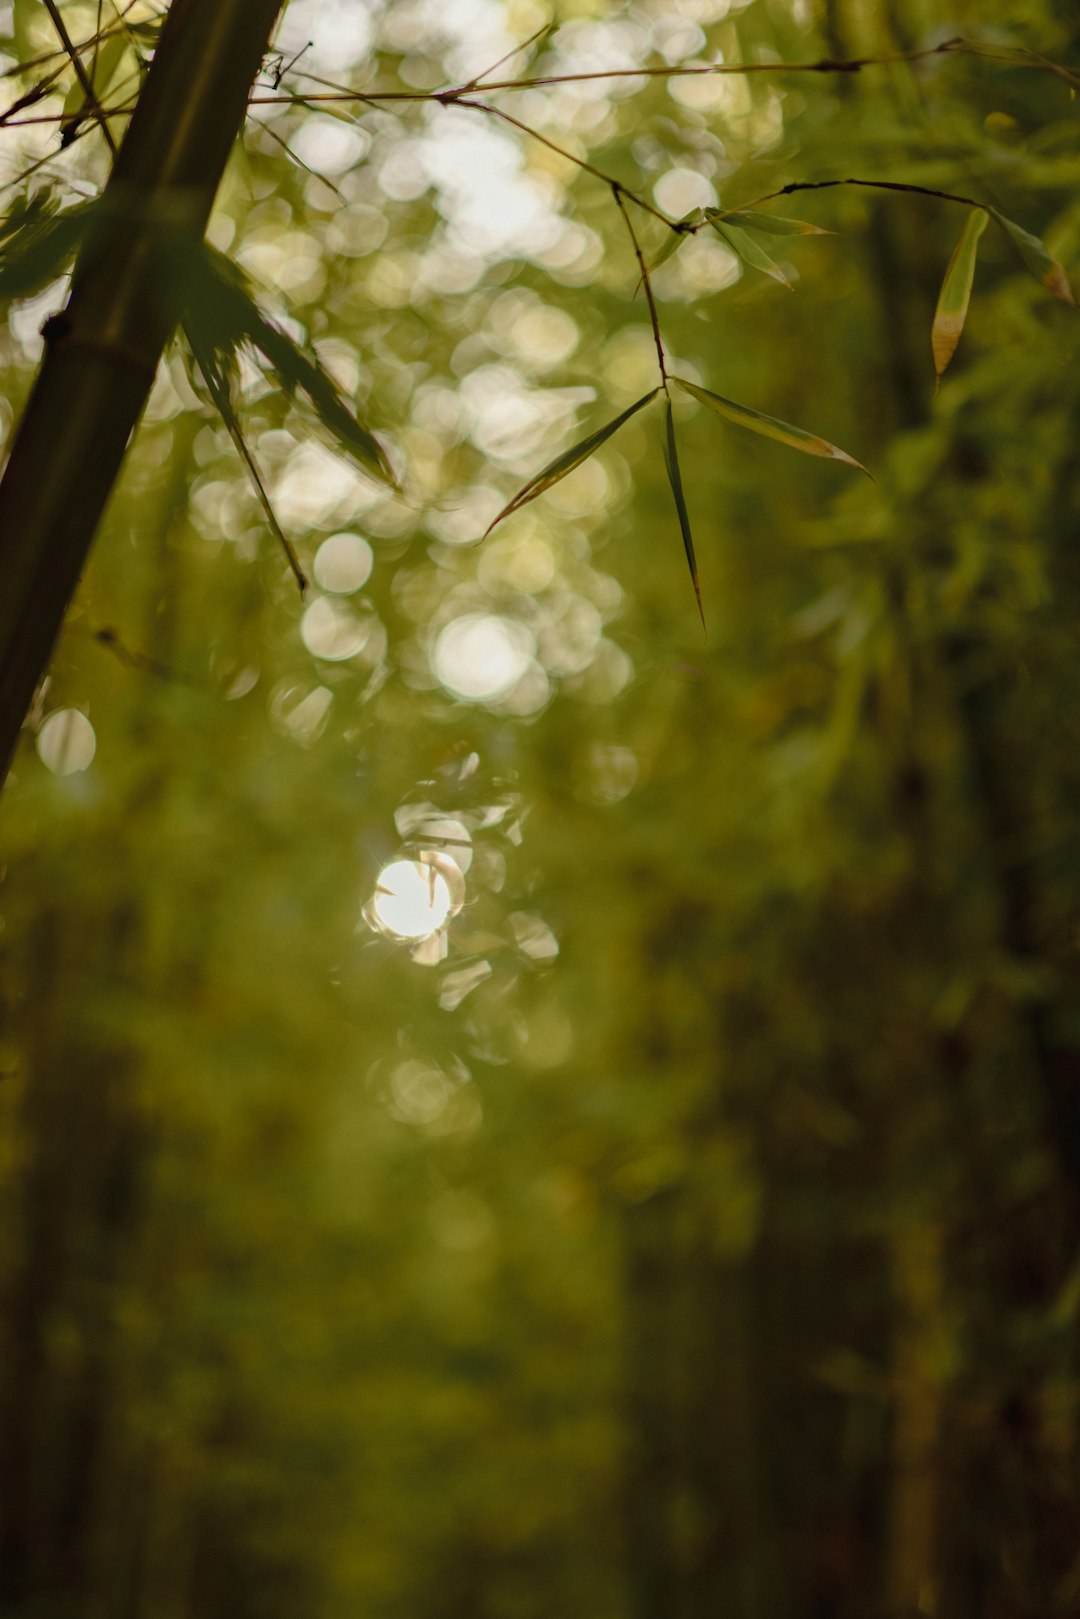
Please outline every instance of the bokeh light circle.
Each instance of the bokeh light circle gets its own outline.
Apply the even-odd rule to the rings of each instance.
[[[371,912],[375,925],[382,931],[398,938],[419,940],[436,933],[448,919],[453,908],[453,898],[446,877],[431,864],[407,860],[396,860],[384,867],[379,875],[371,905]]]
[[[509,693],[529,668],[535,651],[535,639],[526,626],[515,620],[492,614],[470,613],[450,621],[438,635],[432,657],[434,672],[442,685],[454,695],[467,700],[485,702],[495,701]]]
[[[355,656],[363,649],[368,638],[369,628],[357,619],[345,604],[328,597],[321,597],[311,602],[301,618],[300,633],[305,647],[314,656],[327,661],[343,661]]]
[[[335,594],[348,594],[359,590],[371,575],[374,557],[371,545],[362,536],[349,532],[340,532],[330,536],[319,546],[314,558],[313,569],[315,580],[322,589]]]
[[[70,775],[85,770],[93,760],[96,749],[96,736],[93,726],[84,713],[73,708],[55,710],[45,718],[37,733],[36,744],[38,754],[45,766],[56,775]]]

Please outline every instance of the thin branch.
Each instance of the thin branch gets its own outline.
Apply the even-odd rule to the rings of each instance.
[[[442,105],[462,107],[483,112],[512,126],[599,180],[619,194],[627,197],[639,207],[657,219],[670,229],[677,229],[675,223],[645,199],[633,192],[615,177],[601,170],[557,144],[539,131],[489,103],[465,99],[455,92],[451,94],[444,93],[435,97]]]
[[[108,25],[90,38],[73,47],[80,54],[94,47],[102,40],[121,30],[126,31],[128,26],[124,21],[125,16],[138,4],[140,0],[128,0],[121,11],[114,7],[117,12],[117,21]],[[0,71],[0,79],[11,78],[66,57],[68,52],[61,50],[50,50],[26,61],[17,63],[13,66]]]
[[[58,37],[74,68],[77,77],[85,95],[87,107],[98,122],[114,159],[117,154],[118,148],[102,112],[99,100],[91,77],[87,72],[80,55],[70,38],[55,0],[44,0]]]
[[[632,222],[623,200],[623,189],[618,182],[612,181],[611,188],[615,202],[626,225],[639,266],[647,302],[658,361],[661,383],[664,393],[668,394],[668,381],[664,351],[656,306],[647,264]]]
[[[740,209],[727,210],[713,216],[722,220],[727,214],[745,209],[755,209],[762,203],[799,192],[848,186],[877,189],[921,195],[952,202],[974,208],[985,208],[986,204],[968,196],[912,183],[849,177],[834,180],[792,182],[758,198],[752,202],[740,205]]]
[[[463,88],[468,91],[492,87],[482,82],[516,56],[526,51],[543,37],[549,36],[558,30],[558,24],[549,22],[541,25],[529,38],[506,53],[493,64],[472,79]]]
[[[615,79],[806,74],[854,74],[871,67],[895,65],[949,55],[970,55],[1049,72],[1075,86],[1080,84],[1080,74],[1019,47],[1010,55],[1000,47],[956,36],[931,47],[852,59],[821,59],[809,63],[781,62],[690,64],[677,66],[626,68],[519,78],[484,82],[474,80],[447,91],[357,91],[344,88],[304,97],[312,102],[357,101],[374,105],[379,103],[439,101],[446,105],[478,88],[487,92],[524,90]],[[288,94],[252,96],[253,103],[289,104],[297,99]]]
[[[313,178],[317,179],[331,191],[342,205],[346,205],[346,199],[341,189],[330,180],[309,165],[299,156],[282,136],[278,134],[267,121],[254,120],[260,130],[267,135],[283,149],[291,161]]]
[[[723,63],[602,70],[480,82],[475,80],[450,90],[419,92],[386,91],[365,92],[343,90],[308,97],[311,101],[362,100],[374,102],[439,100],[449,102],[480,87],[485,91],[515,91],[613,79],[800,73],[854,73],[871,66],[891,65],[973,49],[959,36],[935,46],[913,51],[847,60],[822,59],[811,63],[765,62],[753,63]],[[252,97],[257,101],[289,102],[293,97],[281,95],[272,97]]]
[[[965,42],[958,36],[933,47],[847,60],[823,59],[809,63],[767,62],[735,64],[722,63],[595,71],[490,82],[483,84],[484,91],[540,88],[561,84],[636,77],[665,78],[691,76],[716,76],[729,74],[856,73],[867,67],[898,64],[952,53],[964,48]]]
[[[0,116],[0,126],[11,128],[46,125],[55,125],[61,122],[64,114],[42,114],[24,118]],[[95,114],[95,122],[117,117],[130,117],[135,109],[135,99],[125,104],[110,108],[102,107]],[[82,128],[73,131],[69,141],[69,145],[84,132]]]
[[[111,627],[94,628],[89,626],[73,625],[71,629],[81,631],[97,644],[107,649],[125,666],[142,673],[147,673],[164,682],[182,686],[199,691],[206,691],[203,683],[180,674],[166,665],[148,655],[127,646],[116,630]]]

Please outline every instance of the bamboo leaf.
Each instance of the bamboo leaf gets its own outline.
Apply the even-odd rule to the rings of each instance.
[[[665,400],[663,447],[665,465],[677,512],[686,556],[703,627],[705,622],[695,554],[688,511],[686,505],[678,459],[671,402],[669,398]]]
[[[794,290],[792,283],[785,273],[747,230],[729,224],[727,220],[714,217],[718,210],[706,210],[706,216],[719,236],[742,261],[772,278],[790,290]]]
[[[650,264],[650,271],[654,271],[667,261],[693,233],[693,229],[704,220],[705,212],[701,207],[691,210],[677,223],[688,228],[682,230],[673,228],[668,233],[663,244]]]
[[[80,246],[88,229],[95,204],[86,204],[59,212],[55,201],[47,194],[38,193],[19,200],[0,224],[0,301],[30,297],[40,291],[64,271]]]
[[[188,254],[181,265],[183,321],[194,348],[218,368],[234,366],[236,351],[245,342],[260,352],[287,393],[304,392],[330,436],[371,475],[396,487],[396,480],[380,443],[354,414],[333,381],[314,356],[306,351],[260,309],[242,272],[223,255],[205,247],[196,254]],[[168,269],[175,274],[178,268],[175,259]]]
[[[932,325],[931,341],[936,375],[939,382],[955,352],[963,329],[970,301],[978,244],[990,216],[979,207],[969,212],[960,238],[950,259],[941,288]]]
[[[819,235],[834,234],[825,228],[811,222],[750,210],[737,210],[724,214],[721,223],[781,236],[800,235]]]
[[[220,414],[232,441],[246,468],[269,525],[283,552],[303,596],[306,592],[307,582],[294,548],[282,529],[272,504],[259,467],[245,439],[233,404],[229,378],[223,373],[217,357],[213,353],[200,349],[193,341],[192,352],[215,406]]]
[[[499,523],[567,476],[594,453],[605,442],[632,416],[655,397],[659,390],[654,388],[618,416],[558,456],[522,488],[498,514],[487,528],[483,537],[487,537]]]
[[[1014,245],[1028,270],[1057,298],[1064,303],[1075,306],[1076,301],[1065,270],[1050,254],[1041,240],[995,208],[988,208],[988,212]]]
[[[686,380],[672,377],[673,382],[718,415],[760,435],[773,439],[792,448],[813,456],[838,460],[854,467],[871,477],[869,471],[857,460],[826,440],[803,429],[731,401]]]
[[[96,53],[87,71],[87,76],[93,89],[95,105],[100,107],[105,94],[116,75],[128,45],[128,40],[122,31],[107,37]],[[67,93],[59,122],[62,146],[69,145],[85,119],[94,109],[89,107],[87,95],[80,79],[76,77]]]

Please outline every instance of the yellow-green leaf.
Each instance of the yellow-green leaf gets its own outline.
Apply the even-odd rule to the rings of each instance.
[[[939,381],[957,348],[966,318],[973,282],[978,242],[988,222],[988,215],[984,209],[978,208],[969,212],[960,238],[950,259],[941,288],[932,325],[931,341],[936,374]]]
[[[654,271],[667,261],[693,233],[695,227],[704,220],[704,211],[701,207],[691,210],[677,224],[687,228],[680,229],[672,227],[652,262],[649,270]]]
[[[674,428],[673,412],[670,399],[665,399],[663,449],[665,464],[677,511],[686,556],[703,627],[705,622],[695,554],[688,512],[686,505],[678,459]]]
[[[704,388],[680,378],[671,378],[679,387],[717,414],[749,430],[812,456],[835,459],[855,467],[870,477],[870,473],[861,463],[841,449],[822,438],[798,427],[731,401]]]
[[[631,417],[654,397],[659,390],[654,388],[618,416],[558,456],[522,488],[498,514],[485,531],[484,539],[507,517],[560,481],[587,459]]]
[[[706,210],[706,216],[719,236],[741,260],[777,281],[790,290],[794,290],[791,281],[781,268],[746,229],[729,224],[727,220],[713,217],[717,210]]]
[[[86,75],[93,89],[95,106],[101,106],[105,95],[119,68],[128,44],[126,36],[122,31],[107,37],[96,52],[92,61],[86,65]],[[69,143],[83,121],[94,109],[89,106],[82,80],[76,75],[67,93],[60,120],[60,130],[67,138],[65,144]]]
[[[1016,248],[1026,267],[1054,296],[1064,303],[1074,306],[1076,301],[1065,270],[1050,254],[1041,240],[996,209],[990,207],[988,211]]]
[[[813,223],[782,216],[776,216],[753,210],[737,210],[725,214],[720,223],[757,230],[774,235],[797,235],[834,234],[825,228]]]

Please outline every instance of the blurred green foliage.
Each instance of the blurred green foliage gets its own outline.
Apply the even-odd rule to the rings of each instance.
[[[672,373],[846,446],[877,483],[745,433],[679,394],[673,410],[710,634],[701,637],[665,471],[659,407],[644,409],[569,478],[473,543],[536,470],[655,385],[655,357],[633,256],[608,188],[540,144],[463,107],[258,103],[210,231],[388,445],[405,497],[368,482],[324,445],[306,408],[243,359],[236,408],[283,525],[317,588],[302,602],[228,436],[175,353],[162,373],[2,802],[0,1613],[23,1619],[547,1619],[871,1619],[1048,1619],[1080,1605],[1076,1306],[1080,1300],[1080,711],[1076,313],[1049,299],[996,231],[984,234],[964,338],[935,399],[930,323],[962,219],[939,201],[850,188],[800,196],[791,212],[836,234],[769,240],[796,296],[698,236],[654,274]],[[964,33],[998,52],[868,67],[858,74],[619,80],[502,93],[500,104],[667,211],[744,206],[790,182],[863,175],[973,194],[1040,235],[1066,267],[1080,262],[1079,129],[1070,83],[1008,53],[1020,46],[1080,71],[1080,33],[1065,0],[986,7],[829,0],[641,0],[558,9],[561,30],[499,73],[897,54]],[[315,76],[369,90],[461,84],[548,19],[527,0],[370,5],[293,0],[284,23],[282,93],[317,93]],[[378,926],[379,872],[422,855],[459,909],[427,940],[394,939]],[[53,126],[6,130],[5,179],[45,156],[34,182],[92,192],[108,157],[92,130],[59,155]],[[0,368],[17,410],[60,287],[8,312]],[[10,67],[52,48],[44,14],[0,4],[0,43]],[[69,28],[85,38],[98,8],[68,5]]]

